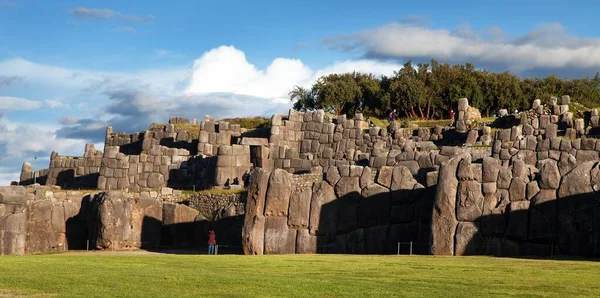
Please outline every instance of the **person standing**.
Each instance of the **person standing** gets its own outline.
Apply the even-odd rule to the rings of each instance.
[[[388,118],[388,122],[390,125],[393,121],[394,122],[396,114],[396,109],[394,109],[389,113]]]
[[[449,112],[449,117],[451,121],[451,124],[449,125],[453,125],[454,124],[454,120],[455,114],[453,108],[451,108]]]
[[[215,232],[212,230],[210,230],[208,236],[208,253],[209,255],[213,255],[215,254],[216,238]]]

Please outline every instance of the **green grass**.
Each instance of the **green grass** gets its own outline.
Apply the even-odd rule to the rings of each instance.
[[[564,261],[477,257],[386,256],[316,255],[254,256],[221,255],[217,256],[195,255],[139,255],[90,253],[78,255],[62,255],[5,256],[0,259],[0,295],[75,297],[245,297],[312,297],[335,296],[377,297],[388,296],[415,297],[482,297],[493,296],[580,297],[600,295],[600,261]]]
[[[445,126],[450,125],[451,121],[450,119],[432,119],[430,120],[413,120],[408,123],[415,124],[419,127],[429,127],[427,128],[433,127],[437,125],[441,126]],[[370,117],[369,120],[375,125],[379,127],[384,128],[388,126],[388,123],[387,119],[382,119],[374,117]],[[493,117],[488,117],[480,119],[476,122],[484,124],[489,124],[493,122],[497,118]],[[400,124],[403,120],[394,120]]]
[[[262,128],[270,128],[271,124],[271,120],[270,118],[260,117],[248,117],[244,118],[232,118],[222,119],[218,121],[226,121],[230,123],[231,124],[239,124],[241,128],[246,128],[244,129],[252,130]]]

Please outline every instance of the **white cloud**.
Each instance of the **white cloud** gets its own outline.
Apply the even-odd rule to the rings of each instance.
[[[158,69],[148,69],[136,72],[106,72],[82,69],[73,69],[37,63],[21,58],[12,59],[0,61],[0,76],[18,77],[25,83],[44,89],[50,89],[54,88],[58,89],[63,93],[95,93],[127,87],[137,86],[153,93],[164,95],[172,95],[177,94],[189,70],[183,67]]]
[[[65,139],[57,137],[55,132],[59,128],[51,125],[29,124],[14,122],[10,122],[5,118],[0,115],[0,166],[0,185],[7,185],[13,180],[18,180],[21,164],[25,161],[32,161],[34,156],[38,156],[38,164],[37,168],[47,168],[50,154],[52,151],[56,151],[63,155],[67,155],[82,156],[86,141],[81,140]]]
[[[248,62],[244,53],[232,46],[222,46],[207,52],[194,62],[190,84],[185,93],[199,93],[226,92],[268,98],[278,98],[285,97],[289,89],[294,85],[309,79],[313,72],[299,60],[295,59],[277,58],[270,64],[266,70],[260,70]]]
[[[500,28],[494,26],[489,33],[494,36],[489,39],[485,38],[479,33],[466,26],[461,26],[453,31],[442,29],[433,29],[420,26],[412,26],[400,23],[392,23],[381,27],[348,35],[333,37],[323,41],[326,44],[345,51],[357,51],[369,57],[390,58],[429,59],[433,58],[444,61],[464,63],[468,61],[480,64],[498,66],[518,72],[526,70],[550,68],[554,69],[571,68],[587,69],[600,67],[600,39],[594,38],[580,38],[568,35],[560,24],[551,24],[542,26],[520,37],[507,39]]]
[[[45,106],[55,109],[58,108],[70,108],[70,105],[64,103],[60,100],[52,99],[48,99],[43,102]]]
[[[58,108],[69,108],[70,106],[58,100],[49,99],[42,101],[36,101],[18,97],[4,96],[0,96],[0,110],[8,111],[15,110],[35,110],[39,109],[43,107],[47,107],[55,109]]]
[[[354,71],[369,72],[379,75],[384,74],[392,74],[394,70],[398,70],[401,65],[394,63],[379,62],[374,60],[345,61],[336,63],[321,70],[313,71],[300,60],[296,59],[280,58],[275,58],[265,70],[258,69],[246,59],[245,53],[232,46],[222,46],[207,52],[194,62],[190,84],[186,90],[187,94],[201,93],[222,92],[247,95],[276,100],[288,101],[288,93],[295,85],[310,86],[319,76],[337,72],[350,72]]]
[[[44,105],[42,102],[30,100],[24,98],[5,96],[0,96],[0,110],[35,110],[40,108]]]

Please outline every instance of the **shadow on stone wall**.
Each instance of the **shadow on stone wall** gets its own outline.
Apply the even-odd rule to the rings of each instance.
[[[400,253],[409,253],[409,244],[413,243],[412,254],[429,254],[429,245],[431,218],[431,213],[435,191],[435,187],[426,188],[415,190],[400,190],[388,192],[387,188],[374,184],[367,188],[376,193],[366,196],[356,192],[352,192],[331,202],[322,205],[318,221],[311,220],[310,230],[316,234],[316,253],[356,254],[397,254],[399,249],[398,245],[400,241]]]
[[[519,257],[535,256],[539,257],[564,256],[590,257],[595,258],[600,257],[600,197],[598,193],[592,192],[544,202],[535,201],[521,201],[515,211],[507,208],[505,213],[483,216],[474,222],[458,222],[454,239],[454,249],[455,255],[485,255]]]
[[[567,256],[600,258],[600,194],[593,192],[547,201],[540,197],[527,201],[517,201],[507,207],[504,213],[481,216],[473,222],[458,222],[453,234],[454,255],[482,255],[520,257],[546,257]],[[320,219],[315,225],[316,253],[366,254],[396,254],[399,249],[401,254],[408,254],[410,241],[413,243],[412,254],[430,254],[431,215],[433,210],[435,186],[428,189],[395,191],[364,197],[355,192],[321,206]],[[298,248],[304,246],[298,231],[296,253],[301,253]],[[292,246],[285,251],[294,251]]]
[[[76,177],[74,169],[67,169],[69,170],[62,171],[58,174],[55,185],[60,185],[62,189],[68,190],[73,189],[97,189],[99,173],[90,174]]]

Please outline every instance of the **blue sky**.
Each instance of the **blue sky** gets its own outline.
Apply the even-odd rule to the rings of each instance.
[[[492,3],[487,1],[337,1],[111,1],[107,0],[55,1],[0,0],[0,185],[16,179],[21,163],[39,155],[43,165],[53,149],[64,155],[80,155],[87,141],[101,145],[106,124],[114,126],[115,130],[131,132],[144,129],[152,122],[165,122],[170,115],[202,119],[206,113],[217,117],[264,115],[284,111],[290,107],[286,94],[295,85],[310,86],[319,75],[357,70],[379,74],[390,74],[409,58],[418,61],[433,58],[443,62],[473,62],[479,67],[502,71],[509,70],[523,76],[554,74],[561,76],[585,76],[600,70],[600,40],[596,16],[600,3],[595,1],[504,1]]]

